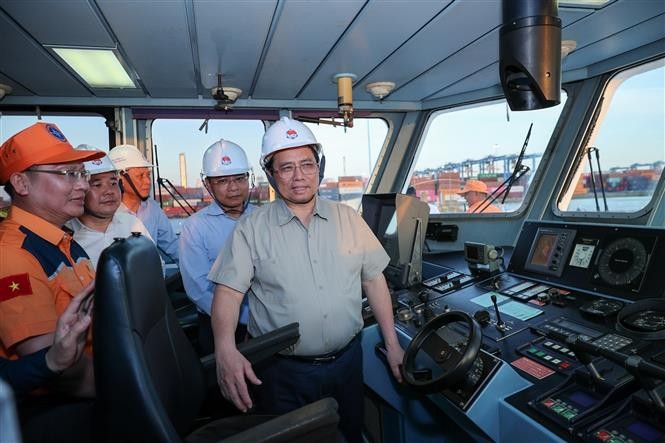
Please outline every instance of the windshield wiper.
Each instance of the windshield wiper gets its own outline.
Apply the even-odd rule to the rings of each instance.
[[[160,173],[159,162],[157,152],[157,145],[154,145],[155,170],[157,175],[156,182],[159,188],[165,190],[170,195],[174,202],[178,204],[185,212],[188,216],[192,214],[196,211],[191,205],[186,198],[182,195],[168,178],[161,178]],[[158,194],[160,207],[163,207],[162,193],[160,191]],[[189,210],[184,206],[180,200],[182,200],[189,208]],[[155,190],[153,189],[153,194],[157,194]]]
[[[595,154],[598,172],[601,191],[602,196],[604,204],[604,209],[606,212],[609,211],[607,203],[603,177],[602,175],[602,171],[599,160],[599,149],[596,147],[587,147],[587,154],[589,165],[590,171],[590,175],[591,183],[594,195],[595,203],[597,211],[600,212],[600,207],[599,205],[594,176],[593,165],[591,153],[595,151]]]
[[[482,213],[499,198],[502,197],[501,204],[504,203],[512,187],[530,168],[522,163],[529,141],[533,125],[533,123],[531,123],[525,139],[520,153],[515,164],[515,166],[510,176],[505,180],[490,194],[488,194],[478,207],[472,213]]]

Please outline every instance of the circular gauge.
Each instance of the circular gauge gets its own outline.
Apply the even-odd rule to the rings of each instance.
[[[660,340],[665,339],[665,299],[644,299],[628,305],[622,309],[617,318],[617,330],[627,333],[630,335],[647,340]]]
[[[643,272],[647,262],[647,252],[644,246],[640,241],[633,238],[623,238],[615,241],[608,245],[602,252],[599,258],[597,270],[600,277],[605,283],[614,286],[621,286],[630,284]]]
[[[648,310],[636,313],[624,318],[623,323],[630,326],[636,330],[646,332],[656,332],[665,330],[665,311]]]

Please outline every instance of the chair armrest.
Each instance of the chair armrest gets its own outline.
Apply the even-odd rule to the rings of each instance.
[[[255,338],[249,340],[238,345],[238,349],[251,364],[256,364],[272,356],[282,350],[296,343],[299,337],[299,323],[292,323]],[[217,382],[216,377],[216,363],[214,354],[210,354],[200,359],[207,387],[215,386]]]
[[[332,398],[328,397],[272,419],[263,423],[224,439],[224,443],[257,442],[335,442],[340,441],[340,435],[337,428],[339,420],[339,416],[337,412],[337,402]]]
[[[299,330],[299,323],[292,323],[260,336],[239,344],[238,349],[251,364],[256,364],[270,357],[296,343],[300,337]]]

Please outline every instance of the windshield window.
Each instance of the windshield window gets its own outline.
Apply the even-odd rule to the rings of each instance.
[[[430,205],[430,213],[473,213],[477,215],[495,212],[514,212],[521,206],[544,153],[567,97],[562,90],[562,101],[558,106],[529,112],[510,112],[505,100],[440,111],[432,115],[422,141],[413,170],[403,192],[416,195]],[[524,154],[520,157],[531,125],[533,125]],[[511,173],[518,172],[511,179]]]
[[[559,196],[558,207],[560,211],[590,212],[620,212],[627,213],[639,211],[650,202],[657,184],[661,177],[665,163],[665,59],[624,71],[615,76],[608,84],[603,96],[602,107],[587,145],[580,150],[576,166],[572,172],[570,186]]]
[[[326,158],[325,175],[318,192],[322,197],[342,202],[356,209],[360,206],[361,198],[368,184],[369,179],[384,143],[389,128],[383,119],[363,119],[355,118],[353,128],[334,127],[329,125],[306,123],[322,146]]]

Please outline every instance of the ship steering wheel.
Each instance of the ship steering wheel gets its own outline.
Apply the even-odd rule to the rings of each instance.
[[[427,393],[437,392],[462,380],[473,364],[480,350],[482,338],[481,327],[475,319],[463,311],[451,311],[442,314],[432,319],[418,332],[409,345],[404,355],[402,367],[402,375],[407,384],[419,391]],[[446,325],[459,321],[466,323],[469,332],[466,342],[462,347],[454,346],[449,343],[436,332]],[[424,379],[416,373],[421,372],[415,369],[415,361],[420,351],[425,352],[436,362],[443,372],[440,376],[431,379],[431,374]]]

